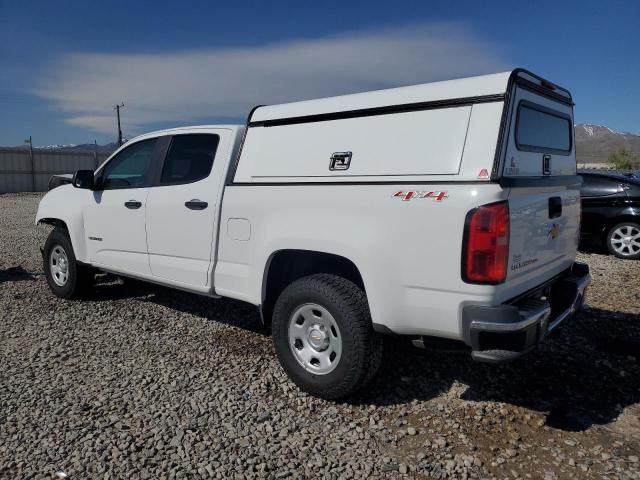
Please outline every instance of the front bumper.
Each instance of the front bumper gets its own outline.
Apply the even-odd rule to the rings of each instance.
[[[531,350],[562,322],[573,315],[583,304],[586,290],[591,281],[588,265],[576,262],[569,271],[547,283],[540,286],[525,295],[505,304],[493,307],[469,305],[464,307],[462,316],[464,341],[472,348],[472,358],[478,361],[494,363],[515,359]]]

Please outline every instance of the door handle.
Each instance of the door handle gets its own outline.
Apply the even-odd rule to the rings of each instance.
[[[192,200],[185,202],[185,207],[192,210],[203,210],[207,208],[208,206],[208,202],[202,201],[198,199],[192,199]]]
[[[129,200],[124,203],[125,207],[129,208],[130,209],[137,209],[141,207],[142,205],[142,203],[138,201],[134,200]]]

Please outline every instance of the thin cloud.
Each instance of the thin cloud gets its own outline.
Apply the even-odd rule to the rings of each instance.
[[[456,24],[428,24],[419,26],[360,32],[324,38],[296,40],[257,47],[219,48],[159,54],[122,54],[76,53],[67,55],[47,67],[35,92],[66,114],[67,123],[102,133],[111,133],[113,129],[113,106],[116,102],[125,101],[124,130],[130,133],[139,133],[147,125],[160,122],[197,122],[204,119],[243,118],[251,107],[257,104],[272,104],[500,71],[508,65],[499,51],[464,25]]]

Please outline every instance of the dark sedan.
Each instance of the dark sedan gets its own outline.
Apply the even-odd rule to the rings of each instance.
[[[614,173],[603,173],[579,172],[584,181],[581,191],[582,217],[581,228],[581,243],[586,246],[605,247],[613,254],[620,258],[631,259],[640,259],[640,179]]]

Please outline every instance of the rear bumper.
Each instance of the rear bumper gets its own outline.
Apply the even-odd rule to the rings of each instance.
[[[569,271],[551,281],[536,288],[512,302],[493,307],[469,305],[463,308],[463,333],[465,342],[472,348],[472,358],[478,361],[495,363],[514,359],[530,351],[561,323],[580,309],[584,301],[586,290],[591,281],[588,265],[576,262]]]

